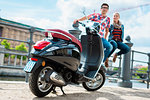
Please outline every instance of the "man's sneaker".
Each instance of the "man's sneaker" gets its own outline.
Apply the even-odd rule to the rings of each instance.
[[[106,65],[104,66],[108,68],[109,66],[108,62],[108,58],[107,58],[104,64]]]

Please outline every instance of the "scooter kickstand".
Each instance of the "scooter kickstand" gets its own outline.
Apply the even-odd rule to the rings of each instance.
[[[56,89],[55,91],[56,87],[55,85],[52,90],[53,95],[54,94],[57,94]]]
[[[60,88],[64,96],[65,95],[66,95],[64,91],[62,85]]]

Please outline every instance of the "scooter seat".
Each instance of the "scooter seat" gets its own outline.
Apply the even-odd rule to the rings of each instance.
[[[81,53],[82,51],[82,47],[81,43],[76,37],[69,33],[59,29],[47,29],[48,32],[51,32],[52,37],[59,38],[65,40],[71,41],[77,45],[79,48]]]

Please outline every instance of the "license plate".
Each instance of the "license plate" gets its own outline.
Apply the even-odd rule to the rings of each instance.
[[[36,63],[35,61],[29,61],[24,68],[24,71],[27,72],[31,72],[33,68]]]

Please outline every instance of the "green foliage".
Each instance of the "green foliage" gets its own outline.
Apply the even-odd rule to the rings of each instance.
[[[15,47],[15,50],[27,52],[27,48],[26,48],[24,43],[21,43],[21,44]],[[26,60],[27,57],[25,56],[23,56],[23,60]],[[21,59],[21,55],[18,55],[17,58],[20,59]],[[13,58],[15,58],[15,55],[10,56]]]
[[[10,44],[5,38],[1,43],[1,45],[4,45],[6,49],[10,49]],[[8,57],[9,55],[10,54],[5,54],[5,57]]]
[[[0,43],[5,46],[6,49],[10,49],[10,43],[5,39]]]
[[[148,67],[144,68],[139,68],[134,75],[133,77],[132,75],[132,78],[139,79],[143,78],[141,77],[140,76],[138,73],[145,74],[147,73]]]
[[[27,52],[27,48],[26,48],[24,43],[21,43],[21,44],[15,47],[15,50],[23,51]]]
[[[135,75],[131,77],[134,79],[140,79],[140,75],[139,77],[136,73]]]
[[[10,45],[11,45],[5,38],[1,43],[1,45],[4,45],[6,49],[16,50],[21,51],[27,52],[27,48],[26,48],[24,43],[22,43],[14,48],[11,48]],[[11,59],[12,57],[14,60],[15,56],[16,55],[11,55]],[[19,59],[21,59],[21,56],[19,55],[16,57]],[[5,57],[9,57],[9,54],[5,54]],[[26,60],[26,56],[23,56],[23,60]]]
[[[140,68],[137,70],[140,70],[135,72],[139,73],[147,73],[148,67],[144,68]]]
[[[114,67],[113,69],[114,71],[118,71],[120,69],[118,67]]]
[[[9,48],[12,50],[14,50],[14,48]]]

